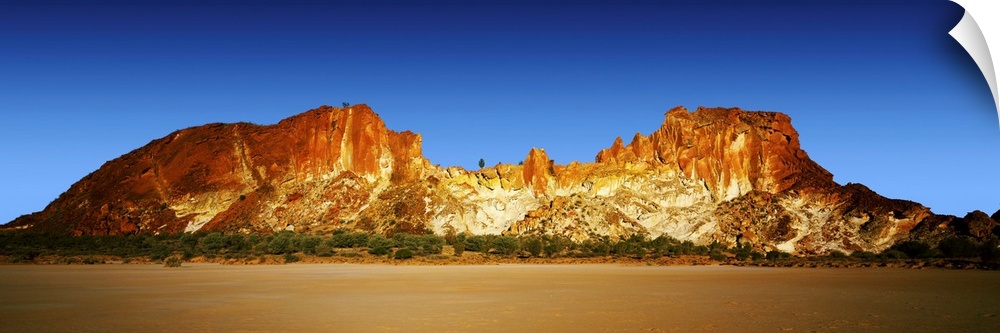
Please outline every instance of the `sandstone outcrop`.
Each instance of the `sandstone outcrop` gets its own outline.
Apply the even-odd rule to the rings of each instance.
[[[787,115],[774,112],[745,111],[735,108],[670,109],[659,129],[648,135],[636,134],[626,146],[620,137],[597,155],[594,163],[554,164],[543,149],[530,149],[522,165],[499,165],[478,170],[434,166],[422,156],[420,134],[388,130],[380,118],[365,104],[342,108],[320,107],[267,126],[248,124],[213,124],[180,130],[111,161],[73,185],[43,211],[21,217],[7,225],[30,231],[81,234],[167,233],[202,230],[249,233],[288,230],[323,233],[339,229],[356,229],[382,233],[417,232],[492,234],[559,234],[580,241],[595,237],[666,236],[697,242],[748,243],[763,250],[776,249],[800,253],[823,253],[830,250],[880,250],[903,238],[932,237],[958,232],[985,238],[997,223],[984,213],[959,218],[938,216],[918,203],[884,198],[860,184],[838,185],[827,171],[808,158]]]

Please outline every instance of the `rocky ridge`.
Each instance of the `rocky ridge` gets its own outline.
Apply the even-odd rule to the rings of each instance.
[[[393,131],[365,104],[341,108],[323,106],[267,126],[248,124],[211,124],[178,131],[109,162],[74,185],[42,211],[21,217],[4,226],[32,231],[96,235],[214,230],[245,233],[278,231],[327,232],[337,229],[354,229],[381,233],[410,232],[493,234],[558,234],[580,241],[595,237],[666,236],[697,242],[749,243],[756,247],[805,254],[824,253],[831,250],[882,250],[900,239],[939,238],[955,233],[984,238],[997,231],[997,221],[984,213],[961,218],[936,215],[919,203],[885,198],[859,184],[840,185],[802,150],[789,116],[774,112],[746,111],[735,108],[699,108],[692,112],[680,107],[669,110],[661,127],[649,135],[636,134],[627,146],[620,137],[596,156],[594,163],[553,164],[543,149],[531,149],[522,165],[499,165],[478,170],[434,166],[422,156],[420,134]]]

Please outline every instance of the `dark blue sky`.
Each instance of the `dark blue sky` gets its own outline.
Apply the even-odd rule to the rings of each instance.
[[[838,183],[862,182],[883,195],[922,202],[936,212],[962,215],[975,208],[991,213],[1000,207],[999,124],[988,86],[972,60],[947,33],[962,18],[962,7],[947,0],[907,1],[630,1],[408,2],[213,1],[0,2],[0,153],[6,163],[0,163],[0,222],[38,210],[99,165],[177,129],[209,123],[246,121],[267,124],[323,104],[369,103],[394,130],[411,130],[423,134],[425,155],[434,163],[474,168],[477,161],[517,163],[533,147],[543,147],[556,162],[589,161],[619,135],[628,140],[637,132],[647,134],[659,127],[665,111],[673,106],[721,106],[789,113],[809,155],[833,173]]]

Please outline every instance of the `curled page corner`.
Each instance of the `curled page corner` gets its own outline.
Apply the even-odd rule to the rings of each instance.
[[[959,42],[972,57],[985,77],[990,87],[998,114],[998,121],[1000,121],[1000,96],[998,96],[997,81],[994,64],[998,62],[995,55],[991,54],[989,47],[991,40],[994,46],[998,45],[997,39],[998,35],[997,30],[998,26],[994,23],[999,19],[995,11],[991,11],[989,7],[995,6],[994,0],[951,0],[962,6],[966,11],[960,22],[948,33]],[[984,20],[978,21],[973,18],[973,13]]]

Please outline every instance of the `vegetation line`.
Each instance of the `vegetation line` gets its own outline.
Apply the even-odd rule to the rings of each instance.
[[[270,234],[230,234],[202,232],[154,235],[150,234],[119,236],[73,236],[8,232],[0,232],[0,253],[5,263],[70,263],[94,264],[112,261],[129,262],[151,262],[177,268],[182,262],[195,260],[221,262],[234,260],[243,263],[295,262],[307,257],[380,258],[387,260],[406,260],[417,258],[447,261],[473,251],[487,261],[506,262],[513,260],[530,260],[534,262],[566,262],[565,258],[584,259],[603,258],[618,262],[625,260],[649,264],[679,261],[661,260],[667,258],[696,258],[685,262],[710,262],[737,265],[778,266],[870,266],[939,267],[1000,269],[1000,242],[994,238],[980,243],[968,237],[958,236],[946,238],[934,245],[913,241],[902,241],[879,253],[860,251],[849,254],[835,250],[825,256],[795,257],[788,253],[777,251],[760,252],[747,245],[728,246],[718,243],[700,245],[663,236],[652,239],[639,235],[624,239],[597,238],[578,243],[559,236],[445,235],[396,233],[388,237],[382,235],[340,230],[326,236],[303,234],[286,231]]]

